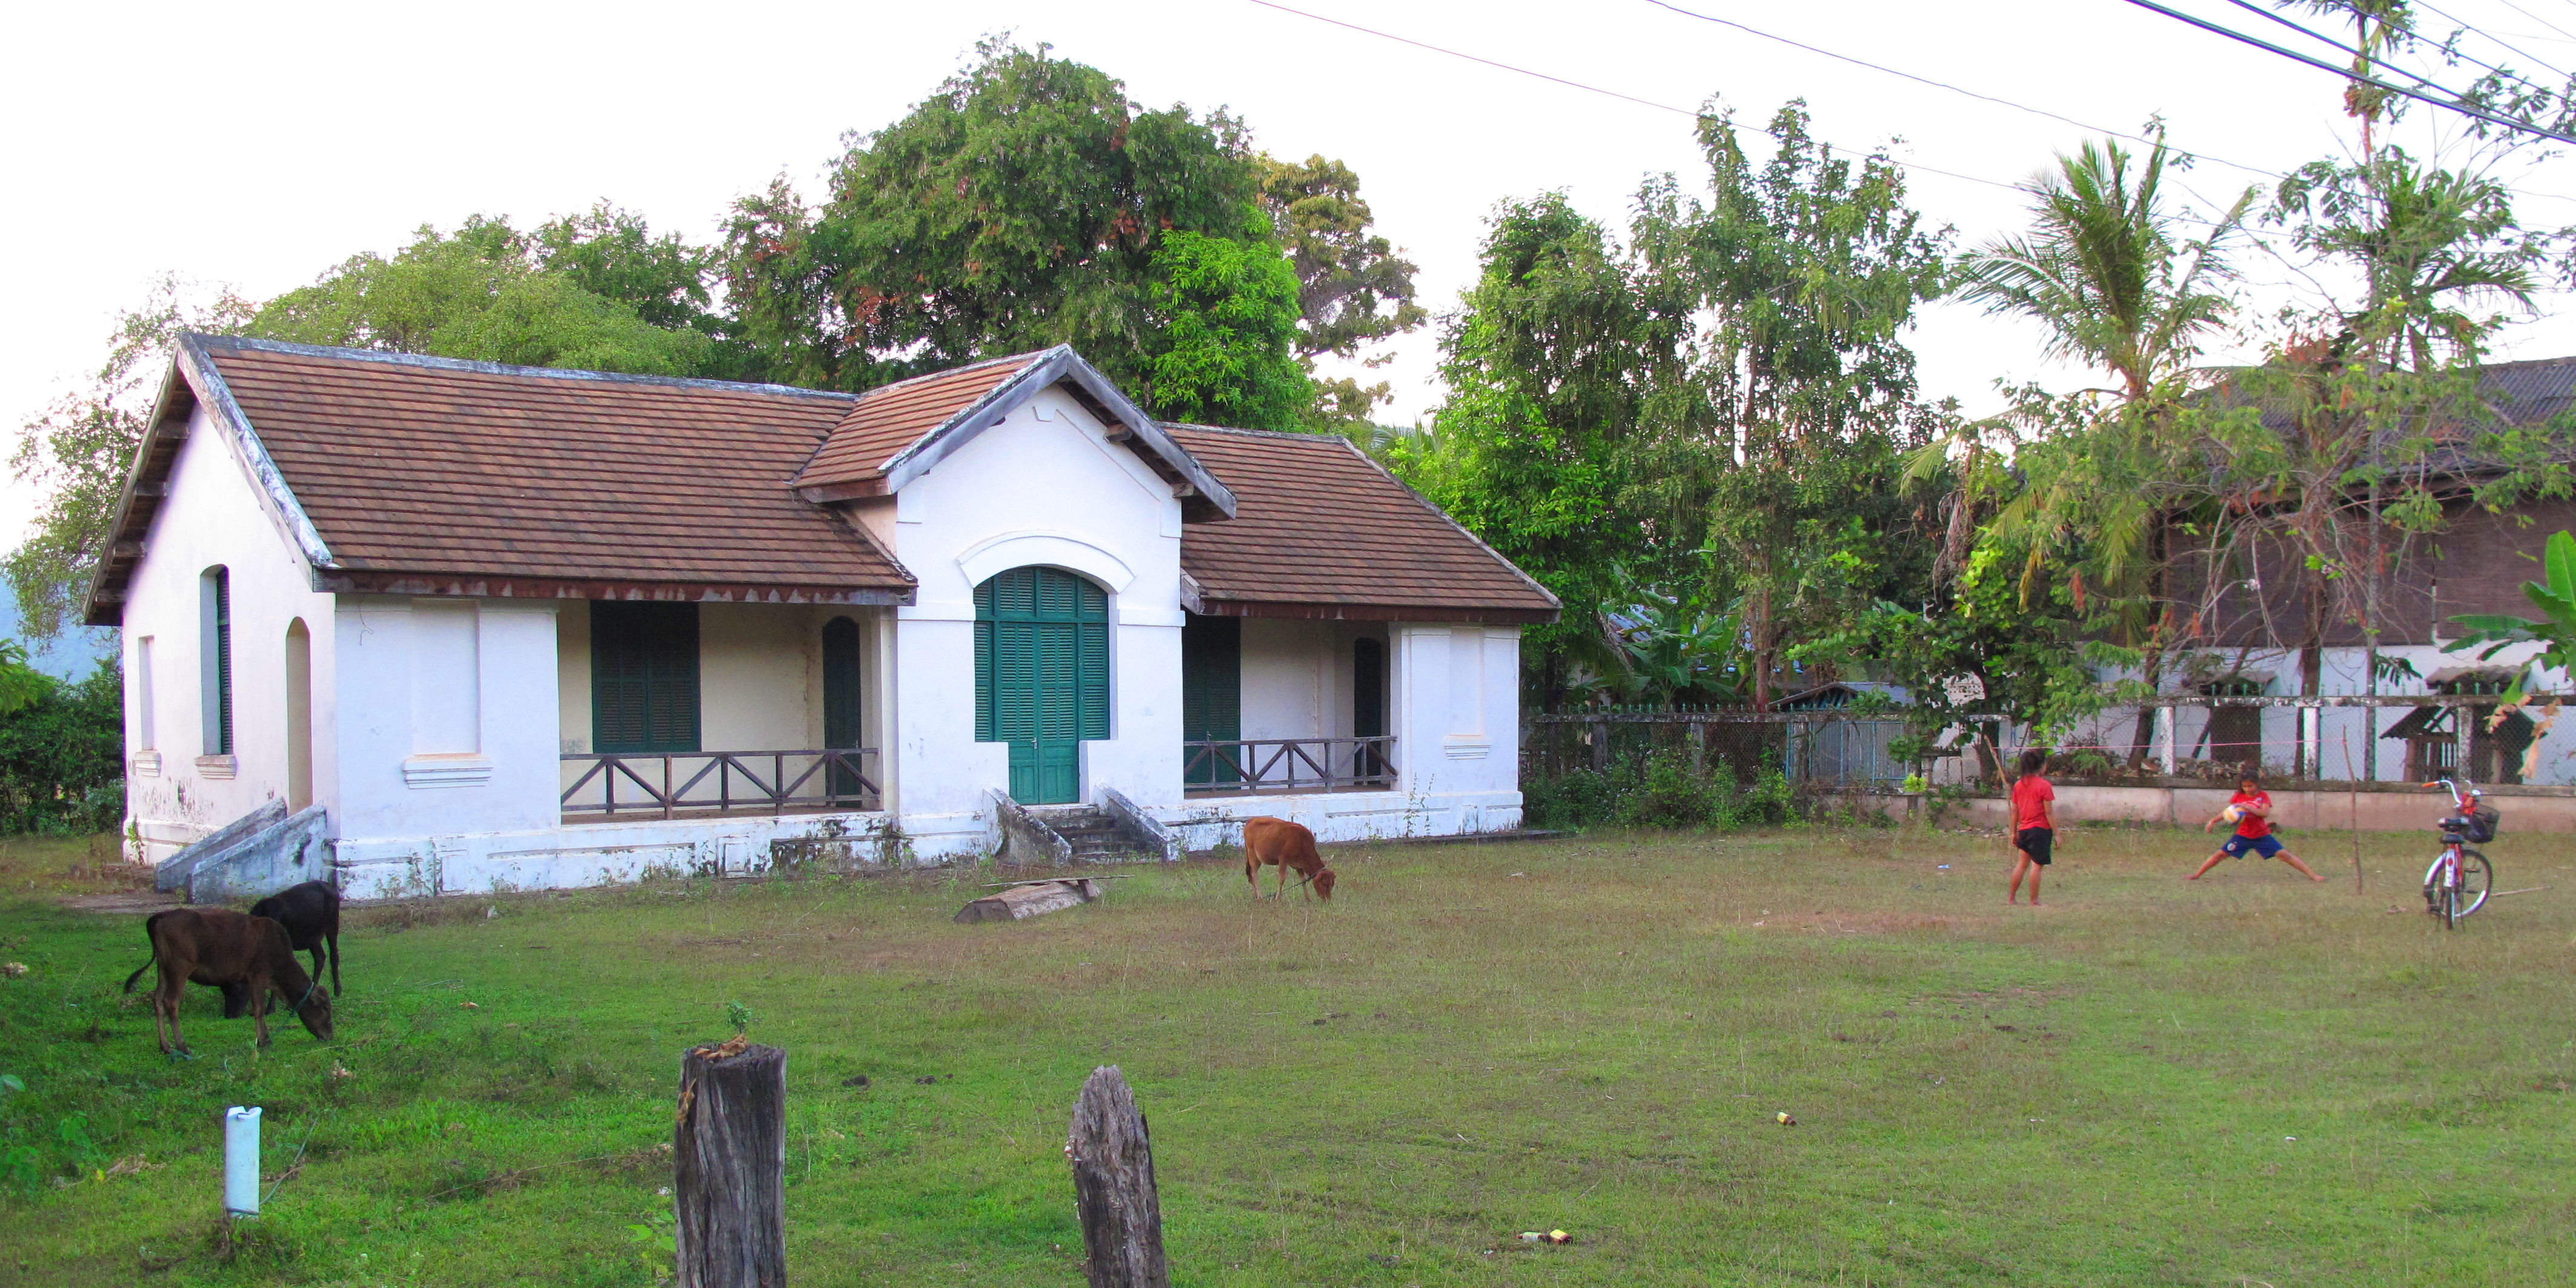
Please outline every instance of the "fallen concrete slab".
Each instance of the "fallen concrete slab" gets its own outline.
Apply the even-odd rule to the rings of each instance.
[[[1094,901],[1101,897],[1102,888],[1098,881],[1089,877],[1034,881],[1016,884],[966,904],[953,919],[958,924],[1020,920]]]

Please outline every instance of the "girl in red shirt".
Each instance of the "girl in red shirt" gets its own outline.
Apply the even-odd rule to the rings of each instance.
[[[2019,763],[2020,774],[2011,788],[2013,850],[2018,855],[2008,888],[2008,906],[2015,904],[2025,873],[2029,878],[2032,907],[2039,906],[2042,871],[2052,862],[2054,790],[2042,773],[2048,753],[2036,748],[2024,750]]]
[[[2234,834],[2186,880],[2197,880],[2224,859],[2254,852],[2268,858],[2278,857],[2315,882],[2326,880],[2285,849],[2272,832],[2268,819],[2273,800],[2260,787],[2257,779],[2251,773],[2240,776],[2238,788],[2228,804],[2239,812]],[[2203,826],[2206,833],[2226,818],[2223,810]]]

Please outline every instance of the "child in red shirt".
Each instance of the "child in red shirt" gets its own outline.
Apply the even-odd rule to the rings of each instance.
[[[2224,859],[2256,852],[2267,858],[2278,857],[2315,882],[2326,880],[2306,866],[2298,857],[2286,850],[2272,832],[2268,817],[2273,802],[2251,773],[2240,776],[2238,788],[2228,804],[2240,812],[2234,834],[2186,880],[2197,880]],[[2205,834],[2226,818],[2223,811],[2204,824]]]
[[[2048,753],[2036,748],[2025,750],[2019,762],[2020,773],[2011,790],[2013,848],[2018,855],[2008,888],[2008,906],[2015,904],[2025,872],[2030,882],[2031,906],[2039,906],[2042,871],[2052,862],[2054,790],[2041,772],[2045,767]]]

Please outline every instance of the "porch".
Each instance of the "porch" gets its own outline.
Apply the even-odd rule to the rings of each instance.
[[[563,823],[874,812],[886,808],[885,775],[877,746],[886,621],[881,610],[830,605],[591,601],[562,613],[557,637],[561,741],[558,809]]]
[[[1396,739],[1390,731],[1389,639],[1383,623],[1191,615],[1184,624],[1182,781],[1185,798],[1392,790],[1399,782]]]

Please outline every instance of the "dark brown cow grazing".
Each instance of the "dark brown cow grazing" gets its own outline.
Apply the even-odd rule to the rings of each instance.
[[[1262,867],[1275,864],[1280,868],[1278,896],[1284,896],[1288,872],[1292,869],[1302,875],[1301,886],[1311,886],[1312,893],[1329,902],[1337,877],[1320,856],[1312,832],[1304,826],[1277,817],[1261,816],[1245,820],[1243,827],[1246,878],[1258,896],[1258,873]]]
[[[265,1019],[267,995],[273,991],[287,1000],[306,1028],[320,1041],[331,1041],[333,1029],[329,994],[304,971],[282,926],[273,920],[222,908],[182,907],[153,914],[145,923],[153,957],[125,981],[124,990],[130,994],[143,973],[157,964],[160,978],[151,995],[159,1041],[165,1054],[190,1055],[178,1028],[178,1011],[188,982],[223,988],[238,984],[254,1020],[260,1047],[271,1043]]]
[[[317,978],[323,973],[327,946],[331,989],[338,995],[346,996],[340,975],[337,942],[341,901],[339,893],[327,881],[307,881],[253,903],[249,914],[278,921],[286,929],[292,949],[313,954],[312,974]]]

